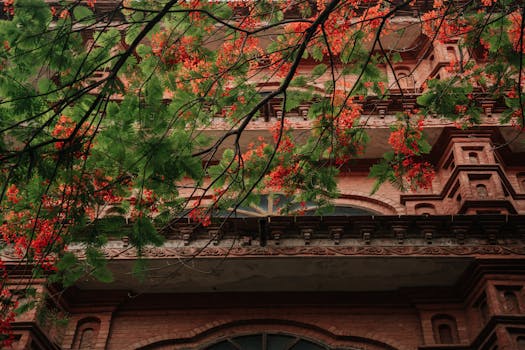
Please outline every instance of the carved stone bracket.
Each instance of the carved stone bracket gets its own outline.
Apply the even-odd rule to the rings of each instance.
[[[308,115],[309,107],[307,106],[300,106],[299,109],[300,114],[304,121],[306,121],[308,119]]]
[[[408,226],[408,222],[404,221],[396,220],[392,225],[392,230],[396,239],[397,239],[398,244],[403,244],[407,233]]]
[[[402,103],[402,105],[403,111],[409,113],[413,111],[416,106],[417,105],[415,100],[406,100],[406,101]]]
[[[180,235],[184,245],[186,246],[189,245],[190,241],[192,240],[193,232],[194,231],[193,228],[188,227],[184,227],[180,229]]]
[[[500,219],[488,219],[486,220],[482,220],[483,229],[487,236],[488,243],[491,244],[497,244],[498,242],[498,237],[502,227],[503,227],[505,223],[506,222]]]
[[[280,229],[274,228],[276,229],[272,229],[271,234],[272,238],[274,241],[275,245],[279,245],[280,244],[280,240],[283,233],[284,232]]]
[[[376,105],[377,110],[380,117],[380,118],[384,118],[387,112],[390,102],[388,101],[381,101],[380,103],[379,101]]]
[[[492,115],[494,107],[496,103],[494,100],[485,99],[487,100],[481,100],[481,106],[484,112],[488,118],[492,118]]]
[[[305,246],[306,245],[309,245],[311,241],[311,239],[313,235],[314,230],[311,228],[304,228],[300,230],[303,237]]]
[[[469,231],[470,227],[470,223],[456,220],[451,225],[451,230],[454,235],[456,239],[458,244],[463,245],[465,242],[466,237],[467,239],[467,234]]]
[[[427,244],[432,244],[435,237],[436,227],[433,223],[419,223],[420,228],[424,238],[426,240]]]
[[[373,233],[375,229],[375,225],[373,223],[369,222],[358,222],[357,225],[358,228],[362,238],[365,244],[369,244],[371,243],[372,233]]]
[[[342,226],[335,226],[329,228],[330,235],[335,245],[339,245],[340,243],[340,241],[343,235],[344,229]]]
[[[209,227],[208,230],[209,236],[211,240],[213,245],[218,245],[221,239],[222,239],[222,234],[223,236],[221,229],[217,227]]]
[[[250,236],[244,235],[243,237],[242,235],[241,246],[245,247],[251,245],[252,238]]]

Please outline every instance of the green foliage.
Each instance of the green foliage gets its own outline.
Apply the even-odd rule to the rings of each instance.
[[[85,252],[86,254],[86,260],[88,264],[92,269],[91,274],[93,276],[98,280],[102,282],[108,283],[113,281],[113,276],[107,266],[107,261],[104,256],[102,252],[96,247],[91,246],[86,248]]]
[[[6,194],[13,184],[20,192],[18,200],[2,198],[2,217],[7,223],[14,213],[23,215],[14,231],[17,238],[30,238],[51,245],[42,252],[30,251],[27,255],[36,265],[52,253],[58,270],[50,279],[67,287],[86,275],[108,282],[113,279],[102,249],[111,237],[127,237],[140,256],[147,246],[164,244],[163,228],[180,219],[205,224],[192,209],[209,204],[209,213],[257,203],[260,193],[278,192],[290,198],[284,212],[295,213],[300,202],[317,203],[319,214],[330,212],[330,200],[339,196],[335,177],[362,153],[369,139],[361,124],[374,117],[361,116],[361,107],[389,98],[387,70],[403,59],[391,39],[381,42],[390,49],[382,52],[374,38],[386,39],[376,25],[382,18],[362,19],[349,4],[339,6],[314,29],[315,20],[289,21],[290,15],[320,16],[304,3],[296,9],[284,8],[282,2],[258,1],[241,11],[224,2],[176,2],[156,24],[151,22],[162,10],[166,2],[135,1],[122,3],[125,26],[114,26],[116,13],[100,13],[78,3],[19,0],[0,23],[0,71],[0,181]],[[461,16],[452,15],[450,30],[467,23],[474,28],[467,33],[445,34],[457,41],[459,58],[455,65],[441,68],[449,78],[427,80],[416,100],[422,110],[399,121],[394,132],[404,127],[415,133],[415,118],[434,115],[458,122],[462,128],[480,123],[482,112],[477,97],[506,102],[501,118],[504,123],[521,123],[521,101],[525,95],[515,90],[517,73],[525,63],[513,37],[517,12],[512,0],[498,1],[498,16],[471,12],[469,5]],[[385,153],[383,160],[371,167],[370,175],[376,179],[374,193],[384,181],[405,188],[406,177],[393,166],[409,171],[412,164],[431,151],[429,143],[412,135],[404,142],[409,154],[398,151]],[[63,248],[73,242],[86,248],[82,260]],[[38,225],[43,222],[59,236],[47,242]],[[135,274],[144,279],[147,272],[146,259],[138,259]],[[402,39],[409,29],[384,27]],[[480,52],[488,58],[482,65],[474,60]],[[190,6],[201,6],[202,12],[189,12]],[[17,239],[0,244],[11,249]],[[44,263],[34,271],[42,275]],[[311,33],[310,43],[302,42]],[[277,112],[283,113],[275,124]],[[275,145],[280,134],[281,145]],[[145,37],[135,46],[137,38]]]

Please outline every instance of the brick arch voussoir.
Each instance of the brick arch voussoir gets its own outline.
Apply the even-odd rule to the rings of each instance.
[[[350,204],[374,211],[379,211],[379,214],[386,215],[401,215],[406,214],[406,208],[402,205],[390,199],[373,194],[357,191],[344,191],[335,202],[335,204]]]
[[[268,319],[249,319],[241,320],[225,319],[209,322],[193,330],[180,332],[173,332],[148,338],[132,345],[124,350],[145,350],[168,349],[200,349],[204,346],[211,345],[232,336],[232,331],[235,331],[237,336],[266,332],[284,333],[298,336],[305,339],[340,348],[341,346],[351,349],[384,350],[405,350],[403,345],[390,339],[382,339],[377,334],[369,333],[362,335],[353,335],[343,329],[333,326],[326,329],[313,324],[287,319]]]

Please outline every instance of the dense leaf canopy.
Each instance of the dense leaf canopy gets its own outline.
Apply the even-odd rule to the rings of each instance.
[[[426,115],[448,118],[464,128],[480,123],[480,98],[503,101],[507,107],[501,122],[515,125],[519,133],[523,126],[523,54],[525,50],[522,2],[508,0],[436,1],[428,9],[418,2],[377,0],[187,1],[174,0],[105,2],[83,1],[4,0],[0,28],[0,190],[1,209],[0,250],[14,252],[21,263],[33,265],[33,275],[52,274],[51,280],[69,286],[86,273],[111,282],[100,248],[112,233],[125,234],[139,253],[144,246],[163,244],[162,230],[183,217],[208,226],[216,213],[258,201],[257,194],[284,193],[291,201],[281,209],[296,212],[302,203],[316,203],[322,211],[337,194],[336,175],[348,162],[361,155],[367,144],[367,118],[363,118],[363,101],[388,100],[393,93],[417,98],[417,107],[400,114],[389,139],[392,149],[371,171],[379,183],[389,181],[404,189],[430,186],[435,172],[423,156],[431,150],[423,135]],[[415,33],[424,39],[423,57],[435,43],[454,42],[460,55],[448,65],[449,78],[430,79],[416,89],[408,89],[401,78],[392,67],[403,60],[405,52],[391,43]],[[279,115],[270,124],[268,136],[247,144],[242,137],[255,121],[268,117],[265,106],[277,100]],[[9,327],[16,305],[7,288],[8,278],[3,273],[0,332],[5,345],[11,341]],[[298,139],[289,115],[293,112],[308,120],[308,134]],[[81,262],[66,249],[73,240],[86,243],[87,259]],[[110,209],[126,218],[128,230],[121,230],[122,221],[100,220]],[[394,72],[389,81],[386,72]]]

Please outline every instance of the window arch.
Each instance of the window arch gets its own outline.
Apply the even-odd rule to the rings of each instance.
[[[298,215],[311,216],[318,215],[316,203],[310,202],[305,202],[301,204],[291,203],[290,198],[281,194],[272,193],[272,194],[258,196],[258,202],[247,205],[239,206],[232,215],[235,217],[261,217],[285,215]],[[379,213],[375,211],[352,205],[336,204],[331,211],[324,212],[323,215],[336,216],[359,216],[378,215]],[[216,217],[220,217],[230,215],[231,210],[224,210],[215,214]]]
[[[449,315],[444,314],[440,314],[432,317],[432,326],[434,335],[434,339],[437,344],[454,344],[459,342],[457,326],[455,318]]]
[[[401,66],[396,68],[395,67],[394,74],[395,72],[395,77],[393,78],[397,79],[397,83],[393,82],[394,87],[395,89],[401,87],[401,89],[414,89],[415,87],[415,79],[413,74],[410,68],[405,66]],[[397,84],[398,82],[399,86]]]
[[[269,350],[330,350],[330,348],[326,346],[297,336],[285,334],[260,333],[226,338],[214,344],[204,348],[204,350],[250,350],[254,349]]]
[[[440,324],[438,327],[438,333],[439,343],[444,344],[449,344],[454,343],[451,326],[447,324]]]
[[[520,309],[519,308],[519,303],[518,299],[516,295],[513,291],[507,291],[503,293],[504,299],[504,308],[507,313],[519,313]]]
[[[415,214],[418,215],[431,215],[436,214],[436,210],[434,205],[429,203],[420,203],[415,205]]]
[[[74,339],[72,349],[79,350],[88,350],[95,349],[96,342],[101,322],[99,318],[93,317],[88,317],[78,321]]]
[[[447,58],[452,61],[457,62],[457,57],[456,48],[452,46],[449,46],[446,48],[447,52]]]
[[[476,185],[476,191],[479,198],[483,199],[488,198],[489,194],[488,193],[487,187],[483,184],[480,184]]]
[[[521,172],[516,175],[516,177],[518,182],[519,188],[519,189],[521,192],[525,192],[525,172]]]
[[[468,155],[468,159],[470,164],[479,164],[479,160],[478,153],[476,152],[469,152]]]

